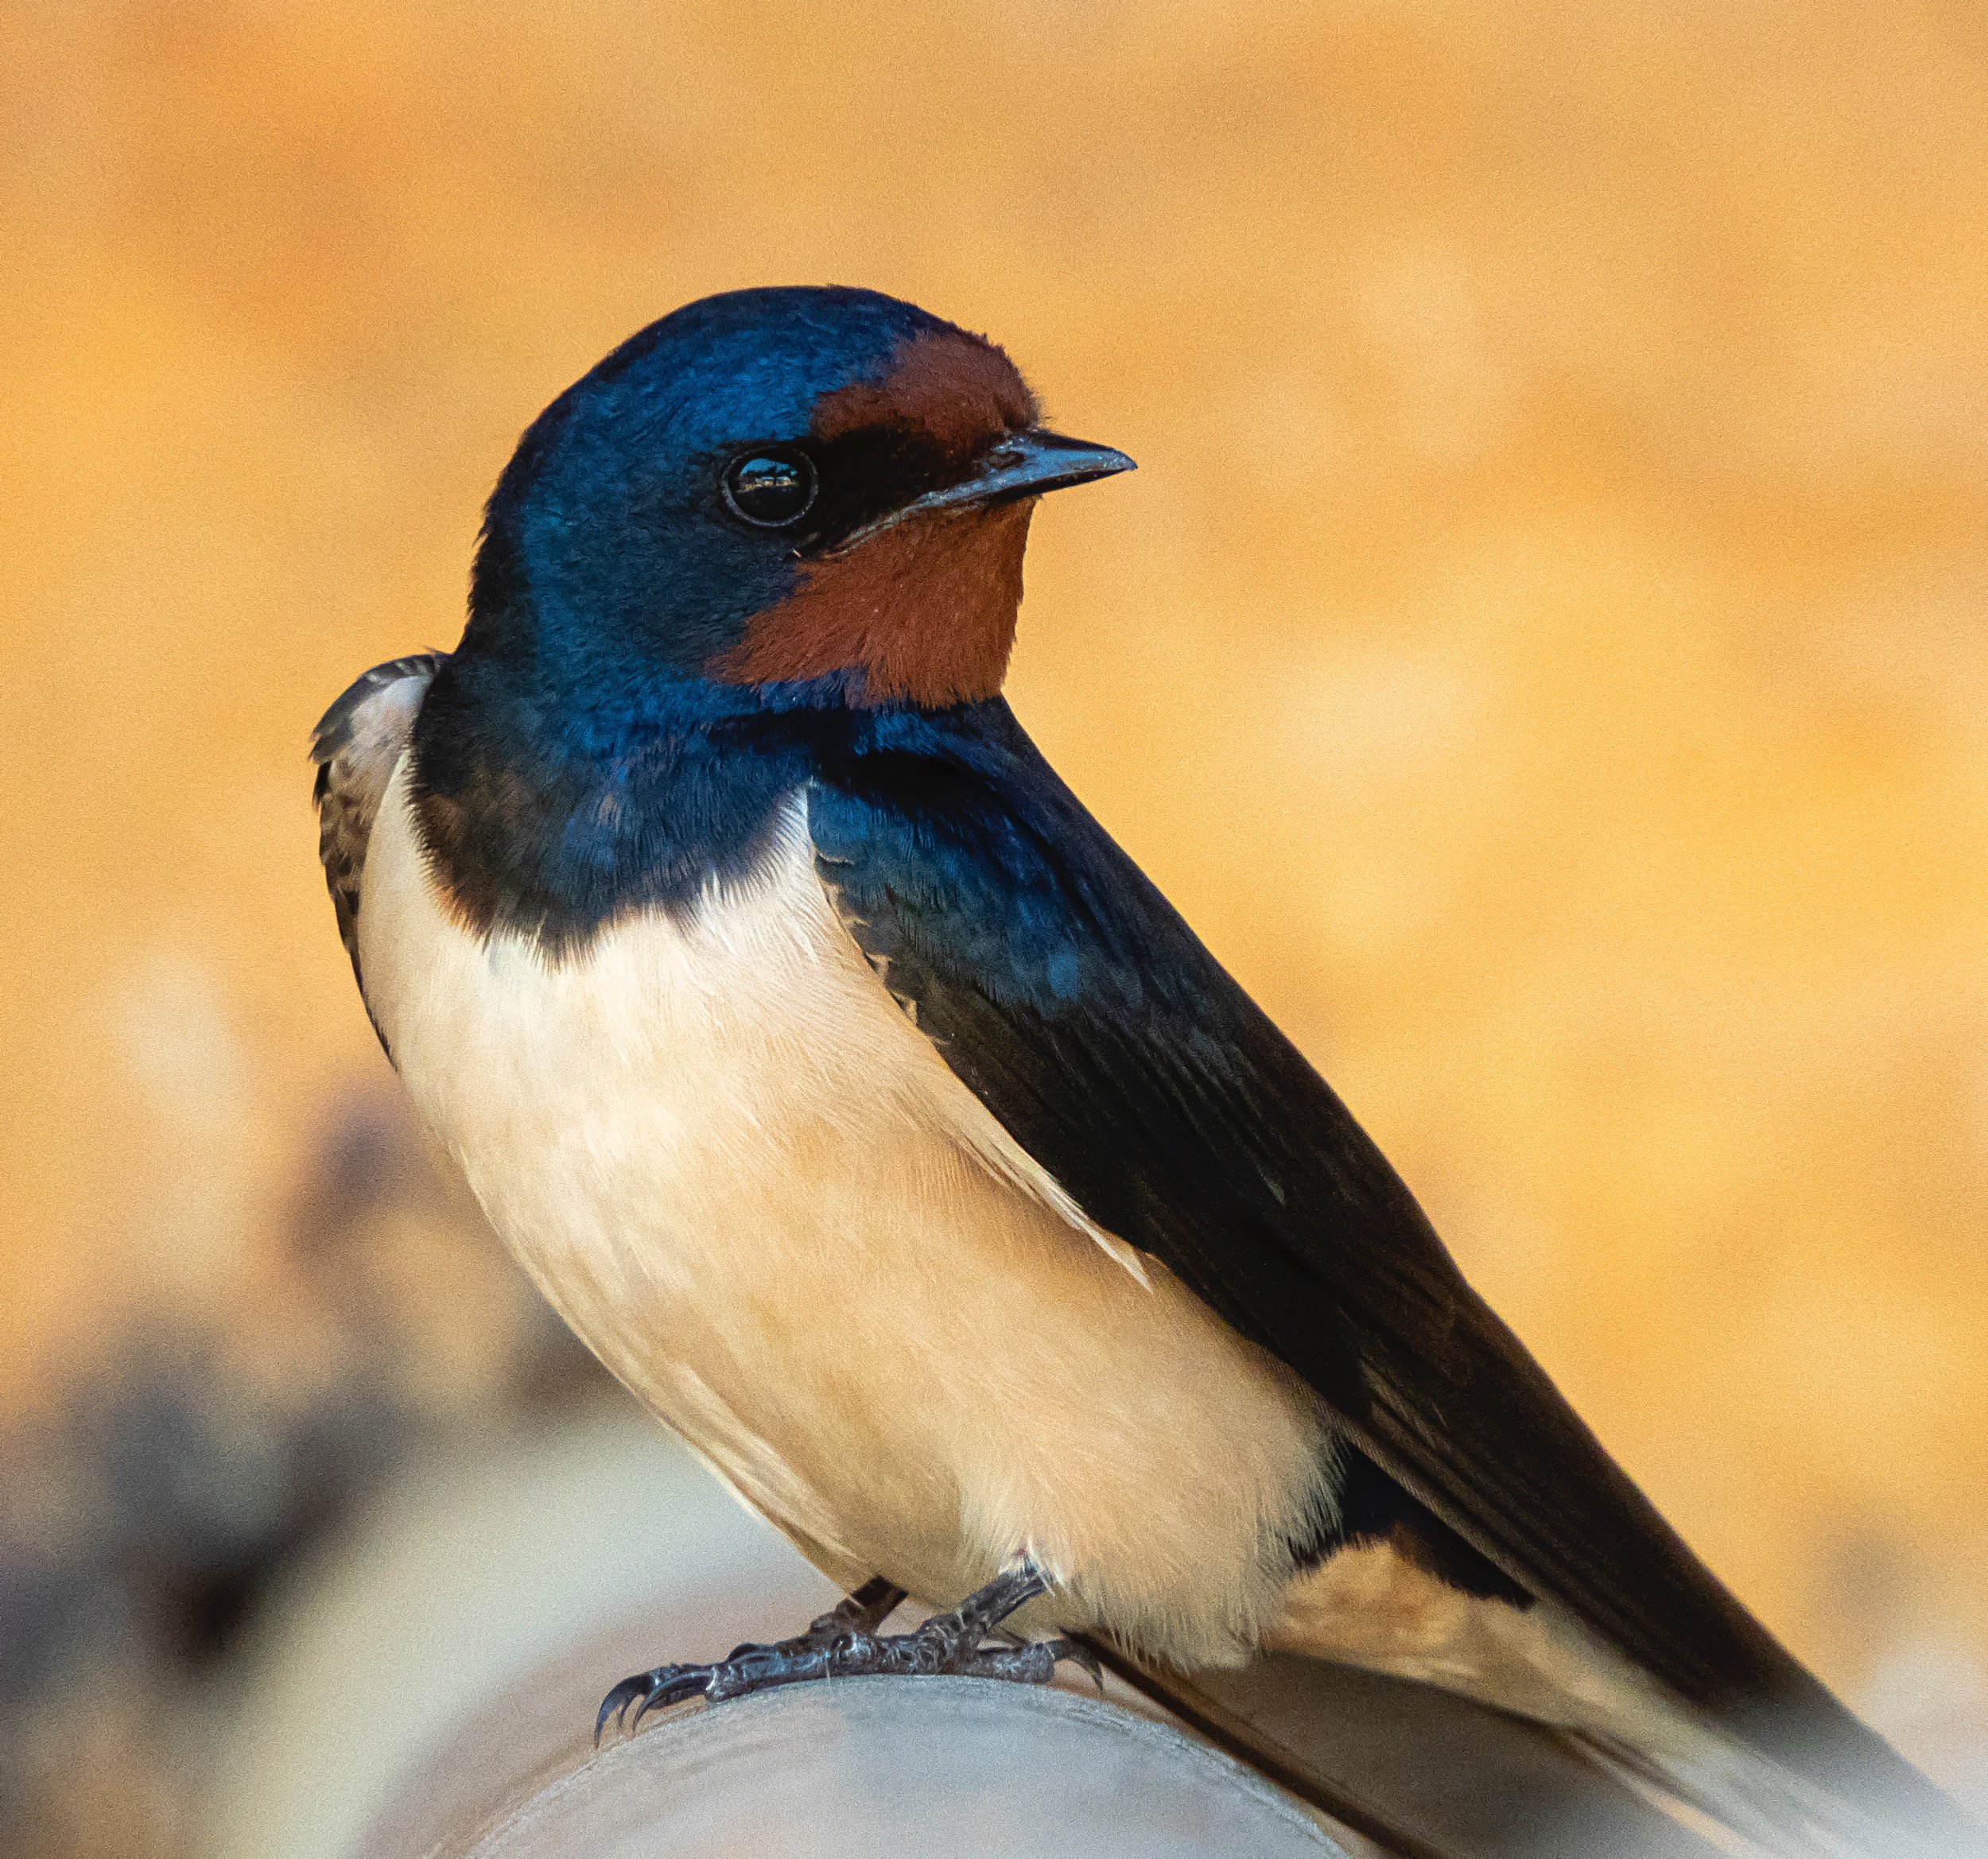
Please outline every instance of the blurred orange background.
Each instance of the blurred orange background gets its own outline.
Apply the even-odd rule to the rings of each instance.
[[[1426,1201],[1459,1259],[1689,1539],[1795,1647],[1936,1770],[1956,1774],[1955,1714],[1988,1705],[1988,29],[1973,6],[1780,0],[1169,4],[1029,0],[981,6],[254,3],[0,4],[0,297],[8,338],[0,584],[12,669],[0,693],[0,948],[10,993],[1,1090],[0,1413],[41,1412],[133,1321],[178,1314],[261,1349],[286,1319],[270,1235],[293,1209],[330,1106],[386,1081],[321,894],[303,741],[318,712],[366,665],[456,637],[480,503],[527,419],[616,340],[687,298],[751,282],[841,281],[908,296],[1006,344],[1062,428],[1129,449],[1139,475],[1043,509],[1011,696],[1063,773],[1332,1078]]]

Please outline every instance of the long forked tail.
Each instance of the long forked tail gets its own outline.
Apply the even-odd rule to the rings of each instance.
[[[1706,1776],[1704,1787],[1586,1735],[1495,1707],[1433,1685],[1296,1652],[1262,1653],[1242,1668],[1184,1674],[1138,1662],[1101,1640],[1092,1648],[1120,1676],[1216,1744],[1397,1859],[1714,1859],[1714,1855],[1810,1855],[1825,1859],[1978,1859],[1988,1851],[1956,1812],[1927,1831],[1901,1831],[1889,1816],[1815,1818],[1799,1785],[1784,1793],[1771,1782],[1757,1795],[1735,1791],[1728,1778]]]

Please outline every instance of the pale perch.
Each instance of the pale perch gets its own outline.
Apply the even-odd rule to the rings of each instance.
[[[790,1689],[674,1716],[593,1753],[583,1737],[536,1760],[527,1735],[507,1744],[500,1712],[460,1738],[411,1783],[367,1844],[367,1859],[705,1859],[738,1853],[762,1859],[868,1859],[895,1853],[993,1859],[1184,1859],[1226,1852],[1266,1859],[1344,1859],[1344,1850],[1282,1794],[1228,1758],[1164,1725],[1074,1692],[943,1678],[856,1680]]]

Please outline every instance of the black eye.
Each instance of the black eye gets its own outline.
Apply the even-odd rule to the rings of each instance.
[[[724,499],[732,512],[747,522],[758,527],[780,528],[798,521],[813,506],[817,491],[816,472],[810,459],[797,451],[754,452],[736,458],[725,470],[722,481]]]

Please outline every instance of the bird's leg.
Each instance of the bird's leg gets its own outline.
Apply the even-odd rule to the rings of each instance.
[[[903,1589],[876,1578],[798,1636],[772,1644],[744,1644],[722,1660],[701,1665],[666,1665],[622,1681],[605,1696],[596,1719],[596,1743],[611,1717],[626,1719],[631,1731],[647,1713],[697,1696],[713,1703],[779,1686],[831,1678],[883,1675],[969,1675],[1038,1684],[1048,1682],[1060,1660],[1074,1659],[1101,1685],[1101,1669],[1089,1650],[1066,1639],[988,1647],[982,1643],[1020,1607],[1046,1591],[1046,1580],[1032,1562],[1024,1558],[947,1613],[934,1615],[906,1635],[879,1636],[875,1630],[904,1597]]]
[[[845,1598],[832,1610],[813,1620],[806,1636],[836,1636],[851,1631],[872,1634],[906,1598],[906,1590],[881,1577],[874,1577]]]

